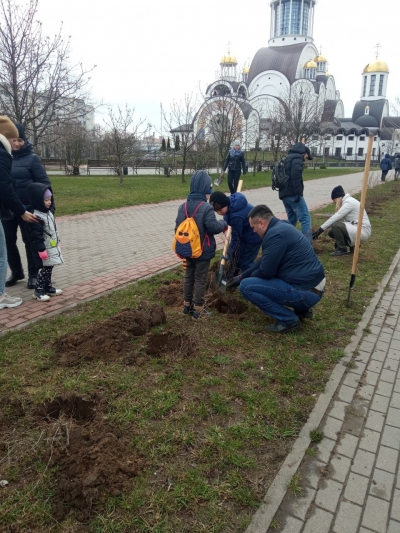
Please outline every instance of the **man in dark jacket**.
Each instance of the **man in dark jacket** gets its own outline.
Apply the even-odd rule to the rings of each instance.
[[[250,225],[253,229],[262,239],[262,257],[255,265],[240,275],[234,278],[228,286],[233,287],[240,285],[240,291],[243,297],[261,309],[266,314],[276,319],[276,323],[266,327],[267,331],[273,333],[285,333],[296,330],[300,327],[300,318],[312,318],[312,307],[318,303],[322,297],[326,282],[323,266],[318,259],[309,241],[295,228],[286,221],[280,220],[274,217],[272,211],[265,205],[257,205],[249,214]]]
[[[243,272],[252,266],[260,248],[262,240],[253,230],[250,226],[248,216],[249,212],[253,209],[253,205],[247,202],[245,195],[237,192],[228,197],[220,191],[216,191],[211,194],[210,201],[218,215],[223,215],[224,219],[232,229],[231,241],[228,250],[228,255],[230,260],[236,263],[237,267],[237,273],[240,269]]]
[[[383,183],[386,179],[386,177],[388,173],[392,168],[392,164],[391,159],[389,154],[387,153],[382,160],[380,164],[380,167],[382,171],[381,180]]]
[[[395,158],[394,163],[395,174],[394,179],[397,180],[399,176],[400,172],[400,154],[396,154]]]
[[[226,222],[222,220],[217,220],[213,207],[207,201],[206,196],[209,192],[211,187],[211,178],[205,171],[201,170],[194,173],[191,179],[190,186],[190,192],[187,197],[187,201],[179,207],[175,225],[175,231],[182,222],[188,217],[193,217],[200,233],[200,240],[202,244],[202,252],[199,258],[187,258],[184,283],[184,306],[183,313],[191,315],[196,319],[205,317],[211,315],[204,306],[207,277],[211,259],[215,257],[216,243],[214,235],[218,234],[226,230],[228,226]]]
[[[242,170],[244,176],[246,173],[246,163],[245,158],[240,146],[240,141],[236,140],[234,143],[232,148],[229,152],[225,161],[221,178],[223,178],[225,172],[228,167],[228,186],[231,194],[235,193],[237,190],[240,177]]]
[[[302,233],[311,241],[312,237],[311,220],[310,214],[306,203],[303,197],[304,186],[302,174],[305,160],[312,160],[310,149],[302,143],[296,143],[289,151],[288,155],[285,159],[285,172],[289,178],[285,188],[279,188],[279,197],[283,202],[290,224],[296,226],[298,221],[300,221]]]
[[[23,124],[15,123],[18,130],[18,138],[13,140],[12,145],[13,150],[12,152],[13,158],[11,174],[14,189],[16,193],[23,205],[28,206],[27,187],[32,183],[40,183],[47,186],[45,188],[51,190],[51,184],[49,179],[38,155],[34,153],[33,148],[26,136]],[[7,287],[15,285],[20,280],[24,279],[24,274],[20,254],[17,245],[17,240],[18,226],[20,228],[25,248],[28,266],[28,276],[27,289],[34,289],[35,287],[38,270],[41,267],[36,254],[32,250],[26,224],[20,217],[15,217],[14,219],[2,222],[6,239],[8,262],[11,271],[11,275],[6,282]]]

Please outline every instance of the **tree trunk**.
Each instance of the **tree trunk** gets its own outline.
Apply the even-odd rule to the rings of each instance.
[[[73,174],[74,176],[78,176],[80,175],[80,171],[79,166],[75,165],[73,167]]]

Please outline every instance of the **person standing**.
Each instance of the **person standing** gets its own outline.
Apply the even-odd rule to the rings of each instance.
[[[386,181],[386,177],[388,173],[392,168],[392,164],[390,156],[388,153],[386,153],[380,164],[380,167],[382,171],[381,180],[382,182]]]
[[[258,205],[249,212],[249,222],[254,231],[262,240],[262,256],[252,267],[236,277],[228,284],[228,288],[240,287],[241,295],[260,309],[264,313],[275,319],[275,323],[265,327],[269,333],[287,333],[297,330],[300,326],[300,319],[313,317],[312,309],[322,298],[326,282],[324,268],[315,253],[309,240],[288,222],[274,217],[270,208],[265,205]]]
[[[227,168],[228,168],[228,186],[231,194],[236,193],[242,170],[245,176],[247,172],[246,167],[246,163],[244,154],[241,149],[240,142],[239,140],[235,140],[232,148],[229,152],[224,164],[223,171],[221,174],[221,179],[223,177]]]
[[[304,189],[303,176],[304,161],[313,159],[309,148],[302,143],[296,143],[289,151],[288,155],[285,159],[284,164],[285,172],[289,179],[284,188],[279,187],[279,197],[283,202],[288,218],[289,223],[296,227],[298,221],[300,221],[301,227],[301,231],[305,237],[311,241],[312,237],[311,220],[310,214],[306,203],[303,196]]]
[[[399,176],[400,172],[400,154],[397,154],[395,158],[394,163],[395,174],[394,179],[397,180]]]
[[[11,156],[12,148],[10,142],[14,139],[18,138],[18,131],[13,123],[8,117],[0,116],[0,202],[7,208],[11,210],[16,218],[22,218],[24,222],[37,222],[36,217],[28,211],[19,199],[13,188],[11,176],[11,168],[12,160]],[[7,252],[6,241],[2,224],[0,224],[0,309],[9,308],[19,306],[22,302],[22,298],[15,298],[8,296],[5,291],[5,287],[7,271]]]
[[[331,197],[332,201],[336,204],[335,214],[333,215],[312,235],[313,239],[317,239],[325,230],[329,229],[328,235],[335,240],[335,251],[330,253],[331,256],[340,256],[352,253],[354,249],[357,231],[357,227],[360,214],[360,202],[349,194],[346,194],[342,186],[339,185],[332,190]],[[364,209],[361,233],[361,243],[365,242],[371,235],[371,225],[366,211]],[[346,250],[349,246],[350,251]]]
[[[18,137],[12,141],[12,151],[13,159],[11,171],[11,175],[14,189],[21,202],[26,206],[28,205],[27,188],[30,183],[40,183],[47,186],[45,188],[51,190],[51,184],[49,179],[38,155],[34,153],[33,148],[26,136],[25,129],[22,124],[16,123],[16,127],[18,131]],[[23,269],[20,254],[17,245],[17,239],[18,227],[20,228],[23,241],[25,245],[25,249],[28,266],[28,276],[27,289],[34,289],[40,264],[32,249],[28,235],[26,222],[20,217],[14,217],[12,220],[2,221],[5,235],[7,248],[8,262],[11,271],[11,275],[6,281],[6,286],[9,287],[15,285],[20,280],[24,279],[25,275]]]

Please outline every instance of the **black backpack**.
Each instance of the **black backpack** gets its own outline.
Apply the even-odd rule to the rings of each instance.
[[[290,178],[285,171],[285,159],[287,158],[283,158],[272,167],[272,190],[280,190],[285,189]]]

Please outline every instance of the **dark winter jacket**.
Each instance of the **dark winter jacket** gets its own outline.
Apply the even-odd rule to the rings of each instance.
[[[306,152],[304,143],[296,143],[289,151],[288,155],[285,159],[285,171],[289,178],[287,185],[284,189],[279,188],[279,198],[281,199],[285,197],[298,195],[303,196],[304,187],[302,174],[303,172],[304,160],[303,156]]]
[[[203,252],[201,256],[194,261],[205,260],[209,260],[215,257],[216,243],[214,235],[221,233],[227,227],[227,223],[222,220],[217,220],[213,207],[207,201],[206,197],[211,187],[211,177],[203,170],[197,172],[192,176],[190,184],[190,193],[187,198],[187,201],[179,207],[175,225],[175,230],[186,219],[185,208],[186,203],[188,215],[192,216],[198,205],[199,207],[194,216],[195,220],[200,232],[200,236],[203,247]]]
[[[232,227],[232,234],[231,243],[229,249],[234,251],[238,240],[245,244],[254,244],[260,247],[262,240],[252,229],[249,222],[248,215],[253,207],[254,206],[247,202],[246,196],[239,192],[232,194],[229,198],[228,213],[223,217],[227,224]]]
[[[325,277],[323,266],[317,257],[309,241],[296,228],[286,221],[272,217],[262,241],[262,257],[249,269],[242,274],[242,278],[255,277],[267,279],[277,278],[291,285],[296,289],[305,290],[316,287]]]
[[[24,214],[26,210],[23,204],[22,204],[14,190],[11,175],[11,164],[12,166],[11,147],[9,141],[2,135],[0,135],[0,201],[2,201],[5,207],[9,208],[14,214],[19,216]]]
[[[396,157],[394,161],[394,167],[396,170],[400,170],[400,157]]]
[[[27,188],[30,183],[41,183],[46,185],[46,189],[51,189],[50,181],[38,155],[34,153],[33,148],[29,141],[25,141],[25,145],[19,150],[12,152],[13,158],[11,173],[14,189],[23,204],[27,205],[28,201],[27,194]]]
[[[63,260],[59,246],[59,238],[54,216],[52,210],[52,205],[47,209],[44,204],[44,194],[47,188],[47,184],[35,183],[31,183],[27,188],[27,197],[30,206],[30,210],[35,214],[39,221],[39,224],[28,224],[27,226],[30,239],[30,243],[34,252],[47,251],[49,257],[41,262],[45,266],[52,266],[63,263]],[[35,262],[39,265],[41,261],[39,257],[37,261],[35,255]]]
[[[380,164],[380,167],[382,171],[388,171],[392,169],[392,164],[391,159],[389,154],[385,154],[385,156],[382,160]]]
[[[230,150],[224,164],[223,171],[225,172],[228,167],[230,172],[231,171],[239,171],[239,173],[242,169],[244,176],[246,173],[246,163],[245,158],[243,152],[240,151],[240,154],[236,156],[236,155],[232,156]]]

